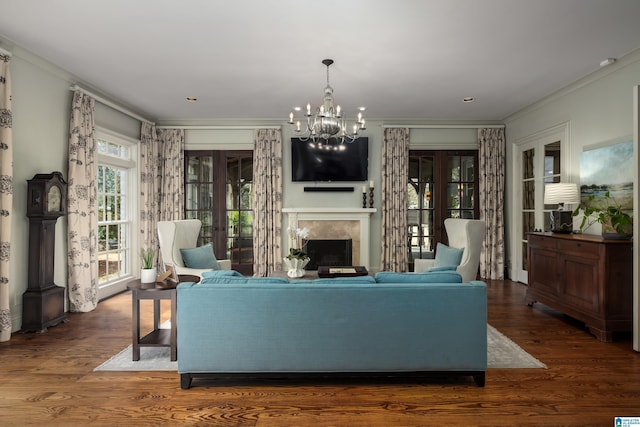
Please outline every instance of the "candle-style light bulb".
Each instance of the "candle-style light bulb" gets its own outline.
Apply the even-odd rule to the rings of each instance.
[[[292,124],[293,122],[293,112],[291,112],[289,116],[289,123]]]

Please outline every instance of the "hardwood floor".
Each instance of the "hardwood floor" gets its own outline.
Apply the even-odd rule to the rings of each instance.
[[[547,365],[549,369],[489,369],[485,388],[476,387],[470,378],[440,378],[400,381],[335,380],[313,382],[264,380],[210,383],[182,391],[176,372],[93,372],[94,368],[131,342],[131,295],[124,293],[102,302],[94,312],[83,314],[69,313],[69,322],[50,328],[46,333],[15,333],[10,342],[0,343],[0,425],[45,425],[109,426],[132,425],[196,425],[277,427],[300,426],[509,426],[538,425],[613,426],[614,416],[640,416],[640,354],[632,351],[631,336],[617,336],[613,343],[600,343],[577,322],[540,305],[530,308],[524,304],[524,286],[510,281],[489,281],[489,323]],[[151,325],[150,301],[143,301],[144,325]]]

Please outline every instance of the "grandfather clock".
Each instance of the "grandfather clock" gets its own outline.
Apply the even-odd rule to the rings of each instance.
[[[44,332],[50,326],[66,321],[66,317],[64,309],[65,289],[54,284],[55,227],[58,218],[66,214],[66,201],[67,185],[60,171],[47,174],[36,174],[31,180],[27,180],[28,184],[27,213],[29,220],[28,286],[26,291],[23,295],[23,314],[22,331],[35,331]]]

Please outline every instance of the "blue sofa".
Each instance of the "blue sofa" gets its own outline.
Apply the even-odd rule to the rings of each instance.
[[[178,370],[183,390],[189,388],[194,377],[226,376],[238,374],[316,375],[321,374],[387,374],[404,375],[426,372],[450,372],[472,376],[477,385],[484,386],[487,363],[487,338],[486,283],[479,281],[463,283],[456,272],[412,273],[379,273],[374,277],[363,277],[289,281],[283,278],[253,278],[225,275],[234,273],[217,272],[198,283],[181,283],[177,289]]]

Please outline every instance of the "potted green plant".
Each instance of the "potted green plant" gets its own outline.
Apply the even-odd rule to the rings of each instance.
[[[596,222],[602,224],[602,236],[606,238],[615,239],[621,239],[630,238],[633,234],[633,220],[632,215],[623,211],[620,205],[615,199],[611,197],[609,191],[606,191],[604,197],[601,207],[578,206],[573,212],[572,216],[576,216],[583,210],[583,217],[580,226],[580,231],[584,231]],[[595,196],[590,195],[588,200],[593,201]]]
[[[154,248],[144,248],[140,250],[141,264],[141,273],[140,277],[141,283],[155,283],[157,275],[157,269],[154,264],[156,251]]]
[[[287,231],[288,231],[290,242],[289,254],[283,258],[284,263],[287,270],[287,275],[292,278],[304,277],[305,271],[304,269],[310,260],[305,250],[306,243],[302,243],[309,237],[309,231],[306,227],[302,229],[290,226]]]

